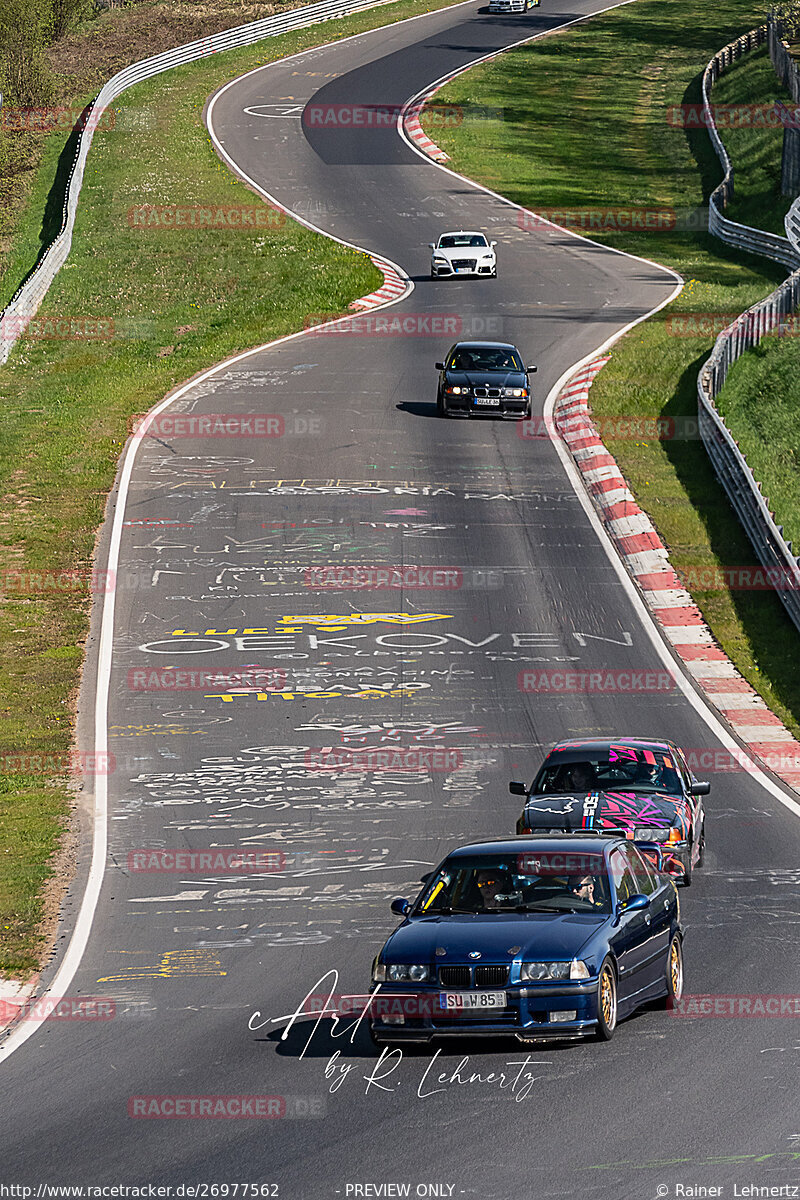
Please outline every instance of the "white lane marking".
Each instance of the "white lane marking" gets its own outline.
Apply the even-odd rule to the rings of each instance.
[[[611,346],[636,326],[670,303],[677,290],[651,313],[637,319],[609,338],[562,375],[549,392],[544,407],[546,427],[575,494],[597,535],[600,543],[624,590],[639,618],[642,627],[662,663],[671,670],[681,693],[723,747],[735,754],[741,754],[741,747],[720,721],[704,696],[696,692],[689,678],[724,677],[736,673],[731,662],[676,662],[661,635],[661,631],[619,555],[584,486],[582,477],[567,448],[553,432],[555,402],[565,382],[581,367]],[[791,798],[760,769],[754,766],[749,773],[765,790],[796,816],[800,817],[800,804]]]
[[[94,817],[95,823],[90,871],[76,924],[62,963],[49,987],[40,997],[65,994],[80,964],[88,942],[104,874],[107,838],[107,777],[97,776]],[[186,384],[151,410],[125,448],[108,556],[108,570],[117,570],[125,507],[136,453],[153,419],[186,393],[228,366],[309,333],[304,329],[227,359]],[[659,657],[668,667],[676,664],[659,636],[655,622],[614,549],[565,446],[548,425],[548,432],[576,495]],[[116,600],[113,593],[104,594],[98,665],[98,680],[95,710],[95,752],[107,749],[107,710]],[[237,166],[214,133],[211,123],[214,103],[229,87],[270,66],[309,54],[310,50],[259,67],[229,82],[212,97],[205,119],[214,144],[239,177],[247,180],[256,190],[303,225],[347,247],[369,253],[364,248],[340,239],[287,209]],[[630,330],[669,304],[683,287],[682,279],[670,269],[611,247],[601,248],[656,267],[679,281],[670,296],[653,310],[629,324],[562,374],[545,401],[545,414],[552,421],[554,404],[563,382]],[[676,682],[691,705],[728,750],[740,749],[680,671],[676,673]],[[43,1021],[34,1020],[16,1028],[0,1048],[0,1064],[38,1030]],[[799,817],[800,806],[785,795],[757,768],[752,773],[762,786]],[[438,164],[433,166],[523,212],[514,202]],[[397,128],[407,145],[430,164],[430,160],[404,135],[401,112]],[[584,20],[635,1],[626,0],[575,20]],[[363,32],[312,50],[324,50],[362,36]],[[700,666],[723,668],[731,664],[688,664],[695,673]],[[594,245],[603,245],[553,225],[558,230]],[[399,26],[431,15],[427,13],[395,23]],[[497,52],[469,63],[470,67],[495,56]],[[404,278],[409,279],[398,265],[384,258]],[[398,297],[379,307],[391,307],[404,297]],[[545,35],[539,34],[513,45],[519,45]],[[410,280],[406,296],[414,291]],[[451,8],[472,5],[472,0]],[[573,21],[555,28],[566,29]],[[439,86],[450,77],[443,76]]]
[[[77,920],[62,962],[49,986],[38,999],[51,995],[65,996],[79,966],[88,943],[104,876],[107,852],[108,798],[106,775],[97,775],[96,783],[91,865]],[[226,359],[178,389],[152,409],[127,444],[123,453],[107,562],[108,571],[118,571],[120,545],[130,481],[138,449],[152,421],[163,411],[190,390],[233,364],[307,334],[308,330],[301,330]],[[108,702],[115,613],[115,592],[103,596],[95,707],[95,748],[97,753],[107,753]],[[219,143],[210,124],[214,103],[228,87],[275,63],[265,64],[225,85],[210,101],[206,119],[212,139],[237,174],[283,211],[289,211],[239,169]],[[0,1047],[0,1064],[37,1032],[44,1019],[30,1019],[15,1028]],[[414,286],[400,267],[383,256],[376,256],[391,266],[408,285],[407,290],[377,307],[389,308],[413,292]],[[347,247],[369,254],[366,249],[332,235],[295,213],[289,213],[299,223]],[[359,34],[315,49],[322,50],[365,35]],[[425,12],[407,21],[418,20],[431,15]],[[475,0],[465,0],[465,4],[450,6],[456,8],[473,4]],[[291,57],[298,58],[312,52],[307,50]],[[338,321],[330,321],[324,326],[335,325]],[[285,63],[290,59],[280,59],[275,62]]]
[[[653,614],[647,607],[628,570],[616,550],[608,532],[593,504],[584,483],[613,477],[619,474],[618,466],[599,468],[581,475],[568,449],[555,431],[554,418],[555,401],[566,385],[577,386],[581,370],[636,326],[666,307],[682,290],[683,282],[678,273],[656,262],[594,241],[537,216],[543,223],[560,232],[623,256],[655,267],[676,280],[674,291],[654,309],[628,324],[564,372],[548,394],[543,411],[544,425],[575,493],[640,620],[642,627],[664,665],[670,668],[676,667],[676,660],[669,651]],[[723,677],[736,674],[731,662],[684,662],[678,659],[680,669],[674,673],[678,687],[697,714],[726,749],[741,754],[741,747],[719,720],[706,697],[696,692],[689,678]],[[487,55],[445,75],[409,99],[403,107],[397,123],[397,130],[410,149],[431,166],[521,212],[529,211],[498,193],[434,161],[422,152],[404,132],[404,115],[417,103],[433,94],[446,83],[480,63],[499,56],[513,48],[567,28],[573,21],[552,30],[545,31]],[[800,804],[790,797],[761,770],[756,768],[751,773],[761,786],[796,816],[800,816]],[[661,570],[667,553],[650,551],[634,557],[648,560],[647,570]],[[624,1],[593,13],[593,17],[626,5],[634,0]]]

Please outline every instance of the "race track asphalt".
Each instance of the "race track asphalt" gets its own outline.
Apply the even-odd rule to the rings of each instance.
[[[364,993],[373,957],[394,925],[389,899],[414,894],[419,877],[455,844],[512,833],[521,802],[507,793],[509,778],[530,778],[551,742],[570,735],[668,736],[690,750],[714,750],[721,742],[683,688],[632,694],[545,694],[520,690],[520,673],[541,668],[663,669],[662,653],[547,436],[522,439],[514,422],[436,419],[434,365],[455,337],[429,333],[432,316],[460,335],[511,340],[533,364],[536,414],[561,374],[618,330],[665,301],[676,285],[669,273],[547,227],[525,228],[516,210],[418,157],[393,129],[315,125],[308,106],[340,114],[353,106],[399,106],[435,79],[494,48],[600,8],[587,3],[505,19],[466,4],[261,68],[226,89],[213,105],[213,132],[238,169],[283,205],[332,234],[400,264],[416,287],[384,315],[408,317],[402,337],[366,323],[349,332],[305,334],[227,365],[185,393],[165,415],[272,414],[282,419],[282,437],[179,437],[164,427],[141,442],[125,502],[108,720],[117,768],[110,780],[108,859],[92,932],[69,995],[112,997],[115,1015],[106,1021],[48,1020],[2,1063],[2,1178],[18,1184],[262,1183],[287,1200],[369,1195],[354,1186],[407,1183],[410,1193],[505,1198],[568,1196],[619,1200],[675,1194],[675,1184],[787,1186],[798,1179],[797,1084],[800,1042],[790,1020],[683,1019],[649,1008],[623,1024],[609,1045],[444,1044],[430,1071],[431,1050],[408,1051],[380,1083],[365,1030],[336,1039],[306,1018],[281,1042],[282,1021],[333,970],[337,993]],[[695,995],[800,995],[797,817],[751,774],[711,774],[705,865],[682,896],[688,992]],[[128,1116],[132,1096],[281,1096],[283,1117],[271,1120],[144,1120]],[[270,874],[148,873],[130,869],[137,848],[280,850],[284,869]],[[498,241],[498,280],[429,281],[429,242],[445,228],[482,228]],[[459,766],[419,774],[374,770],[327,775],[313,769],[325,747],[448,749]],[[451,586],[362,591],[319,589],[319,567],[448,567]],[[177,669],[231,675],[230,688],[170,689]],[[86,873],[85,853],[62,924],[66,943]],[[525,1089],[484,1078],[524,1063]],[[249,686],[270,673],[285,672],[284,696]],[[91,671],[84,690],[84,721],[93,696]]]

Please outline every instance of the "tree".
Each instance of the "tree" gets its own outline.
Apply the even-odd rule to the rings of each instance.
[[[48,0],[4,0],[0,7],[0,86],[4,106],[32,106],[46,103],[52,93],[51,76],[45,59],[44,50],[49,34],[51,15]]]
[[[87,9],[87,0],[49,0],[50,14],[50,36],[52,41],[56,41],[63,37],[74,20]]]

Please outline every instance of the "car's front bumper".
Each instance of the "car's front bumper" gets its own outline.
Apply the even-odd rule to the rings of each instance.
[[[475,1037],[502,1036],[528,1040],[578,1037],[593,1033],[597,1024],[597,979],[584,982],[571,982],[567,984],[513,985],[505,987],[507,1002],[506,1008],[499,1010],[472,1010],[469,1015],[445,1010],[440,1000],[441,987],[420,991],[388,990],[381,984],[379,1002],[377,996],[370,1017],[370,1028],[375,1035],[393,1041],[428,1041],[435,1037]],[[553,1020],[553,1013],[575,1013],[570,1020]]]
[[[494,274],[496,270],[496,262],[489,262],[487,263],[478,263],[474,270],[463,268],[456,270],[449,264],[433,263],[431,269],[433,274],[439,277],[464,277],[490,276]]]
[[[477,404],[473,396],[455,396],[444,394],[444,408],[449,415],[462,416],[499,416],[509,419],[521,420],[527,415],[530,402],[529,398],[511,398],[501,397],[498,404]]]

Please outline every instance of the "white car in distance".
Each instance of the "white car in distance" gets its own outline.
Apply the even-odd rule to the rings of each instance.
[[[497,267],[495,248],[496,241],[488,241],[484,234],[473,231],[456,231],[442,234],[437,243],[428,243],[432,252],[431,265],[431,279],[464,275],[496,277]]]

